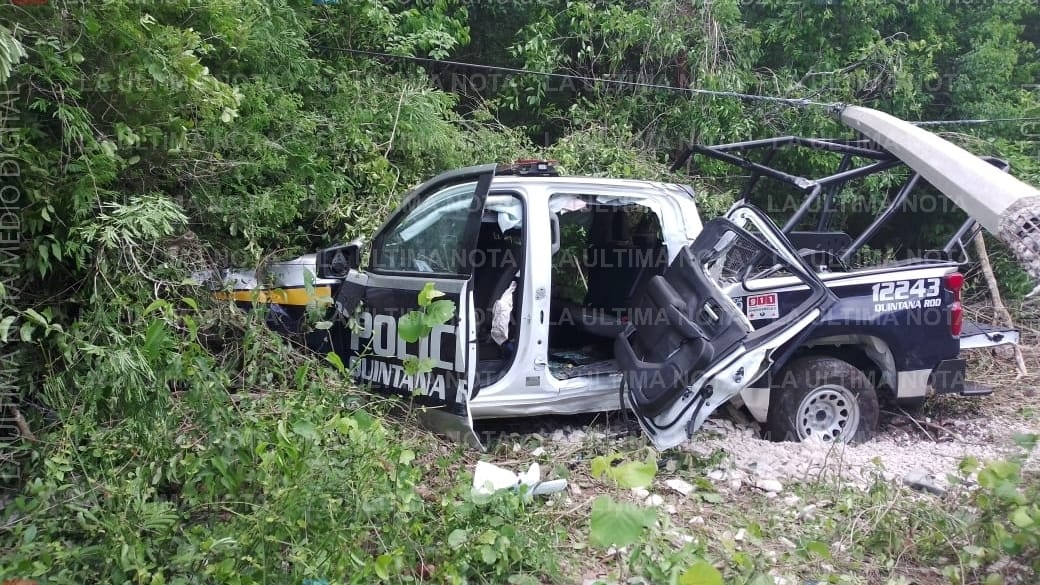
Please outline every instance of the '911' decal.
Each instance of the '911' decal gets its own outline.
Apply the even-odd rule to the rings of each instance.
[[[894,281],[875,284],[872,288],[875,311],[888,311],[940,306],[941,301],[939,297],[940,287],[940,278],[928,278],[924,279]]]

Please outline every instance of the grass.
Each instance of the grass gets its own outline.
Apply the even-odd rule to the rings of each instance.
[[[1035,578],[1040,512],[1030,507],[1038,498],[1037,476],[1012,464],[985,469],[976,464],[942,497],[919,493],[881,478],[864,488],[827,478],[784,479],[785,490],[776,496],[748,486],[732,489],[708,477],[712,470],[732,465],[723,446],[702,456],[680,451],[656,455],[624,419],[587,417],[569,420],[585,428],[581,441],[552,441],[561,421],[522,421],[491,430],[487,453],[466,450],[424,432],[385,401],[360,392],[330,368],[314,367],[262,329],[252,329],[236,351],[250,360],[250,376],[232,393],[198,385],[175,391],[158,424],[151,409],[142,418],[50,427],[40,444],[26,447],[25,482],[6,486],[12,500],[0,513],[0,579],[31,578],[43,583],[304,583],[504,583],[524,585],[600,582],[769,584],[807,582],[859,584],[1026,583]],[[477,498],[470,491],[473,465],[481,458],[518,472],[537,460],[546,478],[565,477],[570,485],[565,493],[532,500],[512,492]],[[981,400],[945,399],[927,406],[935,419],[984,418],[1035,426],[1036,411],[1020,400],[1035,379],[1010,380],[996,395]],[[641,464],[638,474],[592,473],[598,458]],[[983,355],[972,360],[973,373],[1009,366]],[[646,515],[648,493],[661,497],[645,525],[624,522]],[[678,494],[664,483],[676,477],[695,486],[689,495]],[[613,523],[594,525],[594,510],[607,501]],[[618,477],[642,479],[649,473],[647,491],[629,490]]]

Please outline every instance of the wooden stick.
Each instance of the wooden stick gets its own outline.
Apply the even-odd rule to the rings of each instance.
[[[12,403],[8,405],[11,411],[15,425],[18,429],[21,437],[29,441],[36,442],[37,440],[35,436],[32,432],[26,420],[21,413],[16,404]]]
[[[1009,311],[1004,303],[1000,294],[984,240],[984,236],[981,231],[974,239],[975,248],[990,295],[993,301],[997,319],[1005,326],[1014,327],[1013,320]],[[1013,347],[1018,373],[1016,379],[1028,374],[1021,348],[1016,343]]]

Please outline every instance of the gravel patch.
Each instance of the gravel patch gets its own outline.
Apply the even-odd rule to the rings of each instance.
[[[829,481],[868,487],[879,475],[887,481],[900,481],[908,477],[929,479],[939,489],[948,485],[947,474],[956,475],[962,458],[973,456],[982,461],[1008,457],[1017,450],[1011,438],[1015,433],[1036,433],[1040,430],[1020,422],[991,418],[954,421],[951,428],[958,438],[946,434],[938,441],[924,439],[919,432],[890,427],[870,441],[856,445],[835,444],[814,440],[799,443],[787,442],[778,443],[760,439],[757,424],[739,425],[723,417],[709,420],[683,448],[700,457],[709,457],[721,450],[727,455],[716,469],[709,471],[709,477],[721,487],[738,488],[744,485],[775,493],[779,481]],[[1035,451],[1027,464],[1031,467],[1039,462]]]

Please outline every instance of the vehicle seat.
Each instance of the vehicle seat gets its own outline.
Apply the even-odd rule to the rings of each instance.
[[[664,411],[682,391],[719,357],[727,354],[742,341],[750,330],[736,308],[710,282],[691,246],[686,246],[661,275],[654,276],[640,289],[632,303],[631,321],[615,342],[615,357],[624,374],[632,398],[642,414],[652,417]]]
[[[633,231],[631,237],[626,241],[592,245],[586,251],[586,263],[592,267],[588,271],[588,291],[581,307],[569,307],[574,313],[573,318],[575,325],[588,334],[602,337],[615,338],[624,330],[628,322],[630,305],[637,292],[653,277],[663,270],[667,262],[666,250],[661,239],[657,221],[648,214]]]

